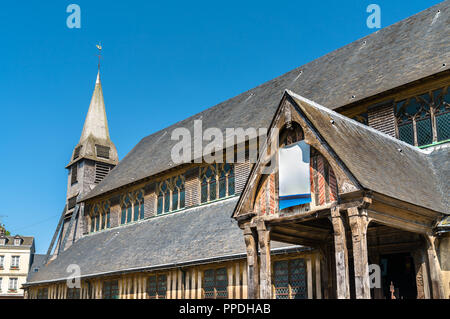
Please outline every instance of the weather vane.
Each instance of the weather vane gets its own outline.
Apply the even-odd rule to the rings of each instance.
[[[98,70],[100,70],[100,66],[101,54],[102,47],[100,41],[96,46],[99,51],[98,52]]]

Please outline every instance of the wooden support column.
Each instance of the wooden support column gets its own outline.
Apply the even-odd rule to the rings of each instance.
[[[353,251],[354,272],[355,276],[355,290],[357,299],[371,299],[370,290],[369,270],[368,261],[367,234],[367,229],[369,222],[366,210],[355,207],[352,207],[347,210],[352,235]]]
[[[135,276],[135,284],[136,284],[134,296],[135,296],[135,299],[141,299],[141,292],[142,288],[140,274],[136,275]]]
[[[348,253],[346,242],[346,237],[344,223],[339,207],[331,207],[331,215],[334,234],[335,264],[336,262],[336,277],[337,295],[336,295],[338,299],[350,299],[349,280]]]
[[[248,226],[246,226],[244,230],[244,238],[246,246],[247,258],[247,271],[248,279],[247,283],[248,291],[248,299],[254,299],[258,298],[259,294],[259,278],[258,255],[258,246],[257,248],[258,237],[255,231]]]
[[[142,276],[142,299],[147,299],[147,280],[148,280],[146,275],[144,273]]]
[[[171,288],[172,290],[172,275],[170,270],[167,274],[167,292],[166,290],[167,299],[172,299]]]
[[[241,291],[240,278],[240,264],[238,261],[235,266],[235,293],[234,297],[235,299],[239,299],[241,298],[240,289]]]
[[[417,299],[430,299],[430,294],[428,282],[428,273],[426,264],[426,260],[423,247],[421,250],[420,248],[415,250],[412,255],[414,262],[415,271],[416,279],[417,295]]]
[[[133,277],[133,299],[137,299],[137,288],[138,290],[137,283],[137,278],[135,274]]]
[[[119,290],[119,299],[121,299],[124,297],[122,296],[123,290],[123,283],[122,278],[119,278],[119,280],[117,282]]]
[[[189,299],[191,298],[190,291],[190,270],[187,270],[185,273],[185,294],[184,299]]]
[[[260,220],[257,225],[257,229],[259,241],[260,259],[260,299],[272,299],[271,269],[271,265],[270,244],[270,230],[266,226],[263,220]]]
[[[242,298],[244,299],[248,299],[248,287],[247,270],[248,268],[246,262],[243,263],[242,272]]]
[[[445,298],[442,280],[441,269],[439,261],[437,255],[435,246],[435,242],[436,236],[426,236],[428,261],[430,273],[430,283],[432,294],[433,299],[443,299]]]
[[[129,277],[127,279],[127,299],[132,299],[132,295],[131,295],[133,287],[132,283],[133,285],[132,279],[133,278]]]
[[[191,275],[190,296],[191,299],[195,299],[197,298],[196,293],[195,282],[196,284],[196,276],[197,270],[194,268],[193,267]]]
[[[177,277],[178,275],[178,281],[177,298],[179,299],[183,299],[184,297],[184,290],[183,275],[181,270],[178,270]]]
[[[322,292],[321,273],[321,256],[320,254],[316,254],[314,259],[315,261],[315,279],[316,289],[316,299],[322,299]]]
[[[197,299],[201,299],[203,298],[202,293],[202,280],[203,272],[200,270],[198,270],[197,287]]]
[[[177,280],[177,274],[176,270],[172,270],[172,287],[171,291],[172,299],[177,299],[177,293],[176,289],[177,287],[177,283],[176,278]]]
[[[306,263],[307,281],[307,298],[309,299],[313,299],[313,278],[312,263],[311,256],[306,259]]]
[[[231,265],[227,267],[228,285],[227,289],[228,293],[228,299],[232,299],[234,298],[233,293],[233,268]]]

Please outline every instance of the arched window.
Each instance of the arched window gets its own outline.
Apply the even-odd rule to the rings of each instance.
[[[142,191],[138,191],[135,197],[136,197],[134,204],[134,209],[133,220],[136,221],[142,219],[144,219],[144,200],[143,191],[141,190]]]
[[[157,214],[160,214],[178,210],[185,207],[185,180],[183,175],[179,175],[172,178],[166,180],[159,183],[159,189],[157,203]]]
[[[450,117],[450,93],[447,86],[445,87],[419,95],[397,102],[395,106],[395,110],[397,126],[397,138],[414,146],[422,146],[450,139],[450,131],[449,127]]]
[[[95,227],[95,231],[99,231],[100,221],[99,214],[99,210],[98,205],[95,205],[94,208]]]
[[[90,215],[91,219],[91,223],[90,232],[94,232],[110,228],[110,204],[108,200],[103,202],[94,204],[92,207]]]
[[[109,201],[105,201],[103,205],[104,217],[105,220],[104,225],[105,225],[104,229],[109,228],[110,228],[110,206]]]
[[[133,193],[129,193],[123,196],[121,203],[121,225],[125,224],[143,219],[144,219],[144,192],[142,189]]]
[[[130,198],[128,194],[127,194],[124,199],[121,206],[121,224],[125,224],[131,221],[131,215],[132,207]]]
[[[233,164],[225,163],[215,163],[202,169],[201,170],[200,180],[201,182],[201,203],[204,203],[226,197],[234,195],[235,189],[234,166]]]

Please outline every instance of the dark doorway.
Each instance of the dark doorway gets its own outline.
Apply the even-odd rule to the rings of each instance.
[[[395,254],[381,255],[380,261],[382,284],[384,297],[387,299],[393,299],[392,296],[396,299],[417,299],[417,288],[416,283],[414,262],[413,259],[409,253],[399,253]]]

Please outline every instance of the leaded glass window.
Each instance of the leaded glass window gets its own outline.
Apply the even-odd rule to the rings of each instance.
[[[103,299],[119,299],[119,295],[118,282],[117,280],[110,280],[112,281],[107,281],[103,282],[103,293],[102,295]]]
[[[412,145],[421,146],[443,141],[450,139],[450,96],[448,87],[445,87],[419,95],[397,102],[395,107],[397,126],[397,137],[402,140]]]
[[[137,221],[143,219],[145,215],[144,212],[144,192],[142,189],[137,191],[129,193],[123,196],[121,202],[121,224],[124,224]]]
[[[48,288],[39,288],[38,291],[37,295],[37,299],[48,299]]]
[[[91,222],[90,231],[92,232],[102,230],[106,230],[104,229],[110,228],[110,204],[108,200],[105,201],[100,203],[98,203],[93,205],[90,212]]]
[[[159,183],[159,189],[157,203],[157,214],[160,214],[178,210],[185,207],[185,182],[184,175],[179,175],[163,181]]]
[[[221,268],[217,269],[209,269],[204,271],[203,282],[204,299],[224,299],[228,298],[228,283],[227,272],[226,268]]]
[[[80,289],[78,288],[67,288],[67,299],[80,299]]]
[[[152,299],[165,299],[166,297],[167,283],[167,279],[166,275],[157,275],[153,276],[150,276],[147,281],[147,298]]]
[[[226,197],[234,195],[235,189],[234,166],[233,164],[225,163],[215,163],[202,169],[200,174],[201,188],[201,203],[204,203]]]
[[[306,268],[304,259],[291,259],[289,260],[275,261],[273,267],[273,282],[275,290],[275,295],[276,299],[306,299],[307,295],[306,272]]]

